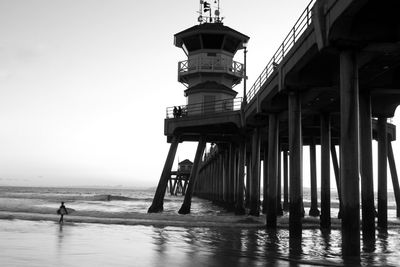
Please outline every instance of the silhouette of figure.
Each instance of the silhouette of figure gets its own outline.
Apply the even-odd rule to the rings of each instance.
[[[173,115],[175,119],[178,115],[178,110],[176,106],[174,106],[173,111]]]
[[[61,205],[57,212],[59,215],[60,213],[60,218],[59,222],[60,224],[63,223],[63,216],[66,214],[68,214],[68,212],[64,204],[64,202],[61,202]]]
[[[180,105],[178,108],[178,113],[177,111],[178,117],[180,117],[182,116],[182,109]]]

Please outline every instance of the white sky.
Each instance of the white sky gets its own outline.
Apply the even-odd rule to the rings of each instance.
[[[0,0],[0,185],[55,186],[81,186],[85,185],[153,187],[157,185],[169,146],[163,134],[165,107],[186,103],[183,93],[185,88],[177,82],[177,62],[185,59],[184,52],[173,46],[173,34],[197,24],[198,0],[145,0]],[[221,0],[221,6],[226,25],[250,36],[248,63],[249,87],[255,80],[310,0],[253,0],[249,1]],[[193,160],[196,144],[184,144],[177,149],[180,160],[186,158]],[[243,61],[241,51],[236,60]],[[240,94],[242,86],[236,87]]]

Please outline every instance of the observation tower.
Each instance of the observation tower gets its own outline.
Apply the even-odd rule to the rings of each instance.
[[[199,24],[178,33],[174,35],[174,45],[182,49],[187,57],[187,59],[178,63],[178,81],[185,85],[187,88],[184,92],[187,99],[187,108],[182,115],[208,114],[233,109],[233,99],[236,97],[237,93],[233,88],[240,83],[244,76],[244,64],[233,60],[237,51],[244,48],[248,41],[249,37],[235,30],[224,25],[220,16],[219,1],[218,1],[214,11],[215,16],[211,16],[214,7],[206,1],[200,1],[200,7],[198,20]],[[207,12],[210,16],[206,16]]]
[[[238,138],[242,129],[242,98],[236,98],[238,92],[233,89],[246,77],[245,62],[241,63],[234,60],[235,54],[240,50],[246,48],[249,37],[223,24],[223,19],[220,15],[220,4],[219,0],[211,2],[200,0],[199,9],[198,24],[174,35],[174,45],[183,50],[187,58],[178,63],[178,81],[186,86],[184,93],[186,100],[186,104],[167,108],[164,130],[167,140],[171,145],[157,189],[154,199],[148,212],[158,212],[163,210],[163,202],[168,182],[171,178],[171,171],[178,144],[185,141],[199,141],[198,146],[193,164],[185,197],[180,213],[186,213],[190,212],[191,199],[206,143],[221,144],[221,149],[224,145],[229,151],[229,143]]]

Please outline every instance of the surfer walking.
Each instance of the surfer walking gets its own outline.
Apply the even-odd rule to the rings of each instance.
[[[63,223],[63,216],[66,214],[68,214],[67,208],[65,207],[64,202],[61,202],[61,205],[57,212],[59,215],[60,213],[60,218],[59,222],[60,224]]]

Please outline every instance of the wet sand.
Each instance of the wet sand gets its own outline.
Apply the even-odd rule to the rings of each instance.
[[[253,243],[248,244],[252,251],[248,255],[243,247],[237,247],[238,236],[226,235],[221,239],[214,239],[206,229],[202,228],[187,229],[173,226],[157,228],[146,226],[109,225],[99,224],[74,223],[68,222],[63,225],[48,221],[0,220],[0,255],[2,266],[123,266],[267,266],[289,266],[291,262],[274,258],[267,259],[256,254],[260,252],[253,248]],[[229,242],[223,244],[218,242]]]
[[[0,257],[2,266],[203,266],[345,266],[341,254],[341,233],[335,220],[333,229],[326,233],[320,231],[316,218],[305,218],[302,240],[290,239],[287,229],[287,217],[280,218],[280,229],[273,231],[265,230],[263,216],[256,218],[241,216],[234,222],[229,218],[212,218],[218,222],[211,223],[206,216],[190,222],[187,215],[184,221],[173,220],[161,221],[164,215],[148,216],[148,220],[109,218],[105,219],[68,216],[64,225],[57,224],[58,216],[48,215],[0,212]],[[366,266],[396,266],[400,257],[398,250],[400,230],[397,224],[391,224],[391,229],[385,234],[379,234],[371,252],[362,252],[361,265]],[[166,225],[171,223],[176,225]]]

